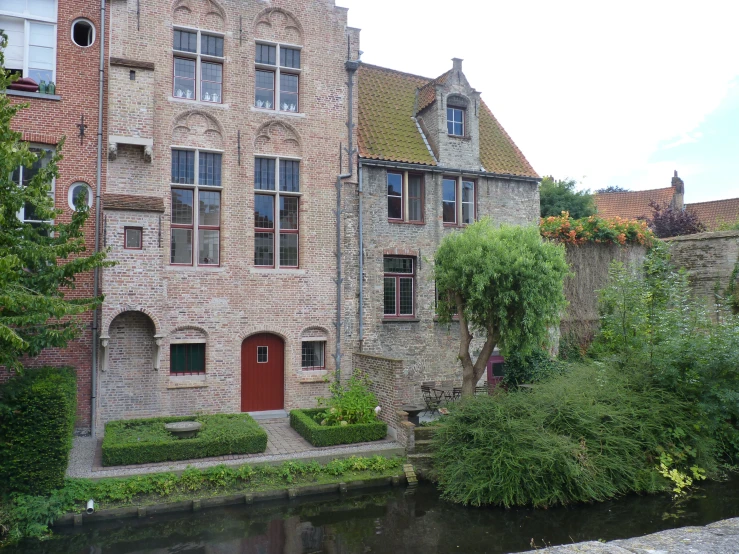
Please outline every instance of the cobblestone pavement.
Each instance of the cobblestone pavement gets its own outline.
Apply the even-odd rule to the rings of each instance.
[[[739,554],[739,517],[714,523],[704,527],[686,527],[669,530],[641,537],[604,543],[596,542],[588,542],[542,549],[522,554]]]
[[[403,449],[395,442],[389,439],[377,441],[330,447],[314,447],[290,427],[288,417],[278,419],[260,420],[259,424],[267,431],[268,439],[266,451],[260,454],[234,455],[141,465],[102,467],[101,458],[101,440],[95,440],[90,437],[75,437],[67,473],[67,477],[84,477],[91,478],[114,477],[169,471],[182,471],[188,466],[199,468],[211,467],[219,464],[236,465],[247,463],[260,463],[277,462],[295,459],[304,459],[346,457],[353,455],[369,456],[374,454],[393,455],[403,455]]]

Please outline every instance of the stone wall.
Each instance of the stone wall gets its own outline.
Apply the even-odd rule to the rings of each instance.
[[[352,354],[353,374],[365,376],[371,381],[370,389],[375,395],[381,408],[379,417],[388,424],[389,434],[403,446],[407,448],[412,448],[413,432],[414,425],[408,422],[407,413],[399,409],[404,403],[408,402],[409,392],[413,385],[404,374],[403,367],[403,360],[389,358],[371,354],[355,352]]]
[[[723,293],[729,284],[729,280],[734,268],[739,261],[739,231],[716,232],[703,233],[666,239],[670,247],[672,263],[676,266],[685,269],[689,276],[691,287],[696,297],[703,299],[712,309],[715,305],[715,292],[718,284],[719,293]]]
[[[599,320],[598,309],[598,291],[607,285],[610,265],[615,260],[627,265],[641,262],[646,254],[646,248],[638,245],[623,246],[588,243],[581,245],[567,245],[566,250],[567,261],[573,273],[565,282],[565,295],[569,303],[560,325],[560,337],[573,337],[581,344],[587,343],[597,329]]]

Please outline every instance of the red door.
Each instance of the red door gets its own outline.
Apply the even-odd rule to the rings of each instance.
[[[248,337],[242,344],[241,359],[242,376],[241,395],[242,400],[241,405],[242,412],[277,410],[284,408],[284,341],[280,337],[270,334],[259,334]]]

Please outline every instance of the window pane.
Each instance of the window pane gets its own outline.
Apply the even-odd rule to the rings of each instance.
[[[199,224],[203,226],[212,226],[216,227],[220,225],[220,192],[214,191],[201,191],[199,194]]]
[[[224,39],[221,37],[206,35],[201,34],[201,54],[211,56],[223,57],[223,49]]]
[[[267,363],[268,361],[268,347],[266,346],[258,346],[257,349],[257,362],[260,363]]]
[[[202,265],[219,265],[219,245],[220,231],[216,230],[200,229],[199,232],[199,258],[198,263]]]
[[[191,99],[195,99],[195,78],[196,64],[195,60],[179,58],[174,58],[174,80],[173,93],[175,97]]]
[[[274,90],[274,72],[268,71],[258,71],[257,70],[256,74],[255,103],[257,107],[269,109],[275,109]]]
[[[270,195],[258,194],[255,197],[255,227],[257,228],[274,229],[274,197]]]
[[[448,223],[456,223],[457,218],[456,215],[456,194],[457,184],[456,180],[448,179],[443,179],[443,222]]]
[[[189,344],[185,346],[188,351],[188,365],[187,370],[190,372],[205,372],[205,343],[200,343],[198,344]]]
[[[124,247],[126,248],[137,249],[142,247],[142,229],[130,228],[125,230],[125,240]]]
[[[299,192],[300,189],[299,184],[299,162],[295,161],[288,161],[280,160],[280,190],[288,192]]]
[[[402,206],[402,175],[393,173],[387,173],[388,217],[388,219],[403,219]]]
[[[268,190],[275,190],[275,160],[266,158],[255,158],[255,189]]]
[[[222,155],[218,153],[214,153],[200,152],[199,157],[199,184],[209,186],[221,186],[221,175]]]
[[[194,173],[195,151],[173,150],[172,153],[172,161],[171,182],[183,184],[194,184]]]
[[[271,45],[257,44],[256,47],[256,63],[274,65],[276,64],[276,47]]]
[[[173,228],[171,231],[171,263],[176,264],[192,264],[192,229],[187,229]]]
[[[193,222],[193,191],[188,189],[172,189],[172,210],[171,215],[173,224],[191,225]]]
[[[466,181],[462,181],[462,202],[474,202],[474,182]]]
[[[448,201],[452,202],[456,201],[456,187],[457,181],[450,179],[443,179],[443,201],[447,202]]]
[[[413,258],[400,258],[386,257],[384,260],[384,273],[390,273],[413,274]]]
[[[297,230],[299,222],[299,199],[296,197],[290,197],[280,196],[280,228],[284,230]]]
[[[301,51],[297,49],[293,49],[284,47],[280,47],[280,65],[283,67],[300,68],[300,57]]]
[[[302,342],[302,368],[320,368],[324,367],[324,348],[325,342],[321,341]]]
[[[218,103],[222,101],[222,64],[202,62],[201,69],[202,74],[201,79],[201,99],[204,101],[214,102]]]
[[[255,266],[274,266],[274,252],[273,233],[255,233]]]
[[[474,222],[475,210],[474,211],[475,201],[475,188],[474,190],[475,182],[463,181],[462,186],[462,224],[470,224]]]
[[[174,41],[173,48],[176,50],[195,53],[197,48],[197,33],[188,31],[174,30]]]
[[[384,277],[384,315],[396,315],[396,291],[395,289],[396,279],[392,277]]]
[[[456,223],[456,203],[444,202],[443,205],[443,223]]]
[[[287,267],[298,267],[298,234],[292,233],[282,233],[280,236],[280,266]]]
[[[422,206],[422,194],[423,188],[422,181],[422,177],[417,175],[409,175],[408,191],[409,213],[409,221],[423,221]]]
[[[399,315],[413,315],[413,278],[400,278],[400,306]]]
[[[56,12],[56,0],[28,0],[28,12],[30,15],[46,17],[53,17]],[[13,5],[21,5],[26,3],[21,0],[11,0],[9,3]]]
[[[172,344],[170,347],[170,373],[182,373],[186,371],[186,358],[185,345],[179,344]]]
[[[474,222],[474,205],[470,203],[462,203],[462,224],[470,224]]]
[[[296,112],[298,109],[298,76],[289,74],[280,74],[280,110],[285,111]]]

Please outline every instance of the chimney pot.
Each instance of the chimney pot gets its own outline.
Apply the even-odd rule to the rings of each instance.
[[[452,59],[453,63],[453,69],[456,71],[462,71],[462,67],[463,59],[458,58],[454,58]]]

